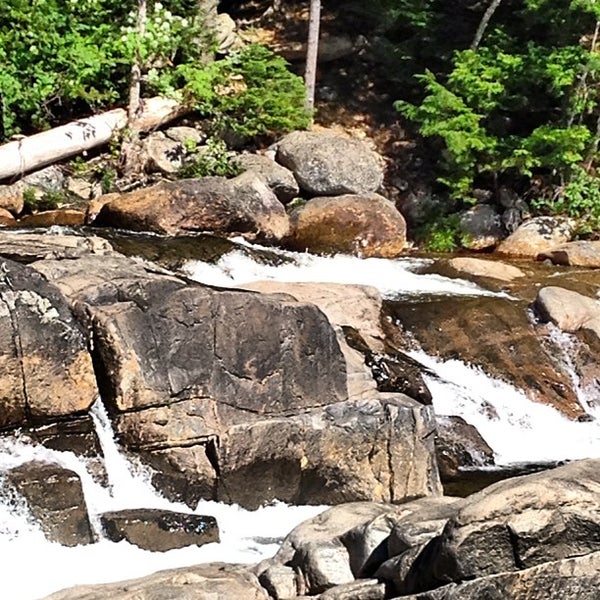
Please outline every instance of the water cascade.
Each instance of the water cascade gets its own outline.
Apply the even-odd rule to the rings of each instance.
[[[499,379],[492,378],[475,365],[469,365],[459,360],[441,360],[419,350],[409,353],[434,374],[425,376],[437,415],[459,415],[475,426],[495,452],[497,465],[555,462],[563,460],[600,456],[600,424],[596,421],[571,421],[550,406],[530,401],[522,391]],[[189,277],[202,283],[225,286],[236,286],[258,280],[274,280],[288,282],[327,282],[370,285],[378,288],[383,297],[392,300],[406,300],[439,296],[471,297],[476,296],[497,296],[511,302],[509,294],[489,291],[469,281],[423,272],[433,261],[427,258],[361,259],[341,255],[326,257],[276,250],[281,261],[276,264],[267,263],[241,250],[234,250],[222,256],[216,264],[194,261],[187,262],[183,269]],[[594,409],[593,392],[580,386],[569,358],[573,344],[579,343],[573,336],[551,328],[551,340],[570,374],[583,407],[593,416],[597,416],[600,409]],[[237,240],[244,246],[249,246],[247,242]]]
[[[3,558],[2,597],[18,600],[36,600],[56,590],[83,583],[96,583],[136,577],[172,567],[216,561],[254,563],[274,553],[278,547],[278,541],[298,523],[319,512],[324,507],[290,507],[278,503],[250,513],[234,506],[201,501],[194,512],[217,517],[222,542],[161,553],[147,552],[125,542],[113,543],[101,538],[97,544],[69,548],[48,542],[39,529],[30,519],[24,502],[4,484],[4,495],[0,500],[0,548]],[[600,456],[600,426],[595,419],[570,421],[551,407],[529,401],[524,393],[504,382],[490,377],[477,367],[457,360],[441,360],[416,349],[411,352],[412,357],[430,369],[425,379],[432,393],[435,410],[440,415],[459,415],[477,428],[496,453],[497,465],[551,461]],[[510,295],[487,290],[463,279],[453,279],[423,272],[432,263],[428,259],[408,258],[395,260],[361,259],[344,256],[324,257],[258,248],[269,253],[272,260],[255,259],[246,242],[242,246],[226,254],[215,264],[189,260],[182,269],[191,279],[210,285],[230,287],[258,280],[328,282],[376,286],[385,298],[400,299],[441,295],[468,296],[500,296],[511,302]],[[159,508],[188,512],[187,507],[175,504],[158,495],[149,482],[149,474],[123,454],[115,443],[109,420],[101,403],[97,401],[91,412],[104,454],[108,485],[102,485],[92,476],[89,461],[68,452],[60,452],[33,445],[18,435],[0,438],[0,476],[9,469],[34,459],[55,462],[78,473],[81,479],[88,508],[97,533],[101,536],[97,516],[104,511],[128,508]],[[597,399],[570,368],[573,385],[580,395],[582,404],[591,417],[598,416]],[[577,341],[555,330],[553,341],[569,368],[570,345]],[[26,564],[29,575],[23,575]]]
[[[0,553],[3,558],[1,596],[13,600],[36,600],[60,589],[87,583],[99,583],[139,577],[164,569],[209,562],[255,563],[275,553],[282,538],[297,524],[321,511],[323,507],[291,507],[281,504],[273,504],[252,512],[215,502],[201,501],[193,513],[215,516],[219,524],[221,541],[200,547],[192,546],[163,553],[145,551],[125,541],[114,543],[102,538],[95,544],[71,548],[48,542],[39,528],[31,521],[25,502],[6,485],[2,485],[0,503]],[[116,443],[103,405],[98,400],[91,411],[105,457],[105,467],[109,486],[103,486],[90,474],[90,462],[71,453],[52,450],[32,445],[19,436],[0,438],[0,473],[31,460],[53,462],[76,472],[81,479],[87,506],[97,533],[101,536],[97,517],[102,512],[127,508],[159,508],[182,512],[190,512],[186,506],[170,502],[157,494],[149,482],[149,474],[121,452]]]

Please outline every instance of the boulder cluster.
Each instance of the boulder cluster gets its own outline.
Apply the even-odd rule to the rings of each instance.
[[[159,600],[168,591],[173,598],[295,600],[302,598],[317,598],[321,600],[479,600],[483,598],[531,600],[539,599],[596,600],[600,581],[600,460],[587,459],[541,473],[502,481],[466,498],[440,497],[423,498],[394,505],[370,502],[349,503],[334,507],[303,523],[289,534],[275,557],[249,567],[213,564],[162,572],[143,579],[99,586],[84,586],[50,595],[47,600],[82,600],[109,597],[119,600]]]

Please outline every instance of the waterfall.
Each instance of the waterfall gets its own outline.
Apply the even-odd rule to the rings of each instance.
[[[480,369],[457,360],[442,361],[421,351],[413,351],[411,355],[436,375],[423,374],[433,396],[434,408],[439,415],[458,415],[474,426],[495,452],[497,465],[533,462],[546,462],[600,456],[600,426],[595,420],[576,422],[569,420],[552,407],[531,401],[523,392],[503,381],[490,377]],[[445,277],[425,272],[433,261],[422,258],[376,259],[361,259],[345,255],[326,257],[261,247],[238,239],[238,248],[224,255],[214,264],[197,261],[187,262],[183,269],[189,277],[202,283],[225,286],[235,286],[258,280],[274,280],[282,282],[327,282],[376,286],[385,299],[407,299],[426,296],[495,296],[513,300],[508,294],[488,291],[465,279]],[[582,404],[591,416],[600,416],[600,391],[585,388],[581,383],[570,360],[577,339],[554,328],[551,333],[557,356],[561,356]]]
[[[432,374],[424,373],[424,378],[432,394],[435,412],[440,415],[459,415],[469,423],[474,425],[496,454],[496,464],[503,465],[531,462],[554,462],[563,460],[596,457],[600,457],[600,424],[597,420],[585,421],[572,421],[550,406],[528,400],[523,392],[503,381],[490,377],[480,369],[458,360],[443,360],[431,357],[422,351],[410,351],[410,355],[431,370]]]
[[[76,472],[80,477],[92,523],[101,535],[98,517],[101,512],[131,508],[159,508],[181,512],[191,512],[186,506],[170,502],[158,494],[149,483],[149,473],[124,454],[116,443],[109,419],[101,402],[97,401],[90,410],[105,457],[108,486],[103,486],[90,474],[89,461],[70,452],[51,450],[39,445],[34,445],[19,435],[0,437],[0,554],[3,563],[0,597],[15,600],[37,600],[57,590],[88,583],[100,583],[140,577],[161,570],[209,562],[254,563],[275,554],[280,540],[299,523],[322,511],[324,507],[292,507],[278,503],[250,511],[216,502],[200,501],[193,513],[215,516],[219,524],[221,541],[200,547],[192,546],[162,553],[145,551],[124,541],[114,543],[101,537],[98,543],[85,546],[67,547],[47,541],[38,526],[31,519],[25,503],[5,482],[2,473],[25,462],[40,460],[57,463]]]

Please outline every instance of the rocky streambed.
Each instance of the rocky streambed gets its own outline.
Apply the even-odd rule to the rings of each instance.
[[[0,234],[0,427],[2,439],[71,452],[91,462],[94,480],[107,483],[106,452],[94,426],[100,398],[122,450],[150,469],[152,485],[182,510],[165,512],[146,505],[94,514],[84,496],[78,474],[50,460],[8,461],[2,468],[2,491],[8,511],[23,505],[47,538],[66,546],[97,544],[99,538],[123,539],[156,552],[189,545],[212,545],[219,536],[218,522],[185,512],[206,499],[253,508],[275,501],[333,507],[291,532],[274,558],[253,566],[211,563],[104,587],[74,588],[51,598],[291,598],[307,596],[336,599],[596,598],[598,584],[600,435],[598,429],[600,308],[598,301],[600,254],[597,242],[571,241],[572,223],[544,216],[524,222],[509,237],[492,205],[473,207],[461,222],[475,250],[496,248],[493,255],[442,257],[411,252],[404,218],[415,220],[418,207],[408,201],[396,205],[382,196],[382,162],[362,143],[329,133],[290,134],[265,156],[246,157],[248,170],[236,177],[161,182],[152,187],[86,201],[86,213],[54,212],[22,216],[24,183],[1,187],[6,209]],[[79,229],[19,230],[12,227],[71,223]],[[293,250],[341,253],[330,259]],[[273,244],[269,249],[249,244],[258,241]],[[122,236],[115,228],[137,230]]]
[[[536,598],[541,589],[552,589],[550,598],[593,598],[597,588],[598,512],[598,460],[577,461],[558,468],[495,483],[465,498],[442,494],[482,486],[448,488],[467,470],[489,473],[495,453],[472,426],[456,417],[436,415],[427,383],[433,372],[410,354],[417,340],[433,355],[466,358],[526,391],[525,401],[549,404],[566,422],[593,425],[595,373],[595,300],[581,293],[593,289],[595,272],[478,260],[467,264],[442,260],[421,262],[419,270],[464,277],[467,265],[482,294],[456,300],[454,311],[449,297],[383,300],[377,289],[369,286],[266,281],[226,288],[200,284],[157,263],[119,253],[104,239],[87,235],[4,232],[0,235],[1,264],[2,426],[6,437],[19,430],[33,442],[102,458],[89,410],[101,394],[121,445],[153,469],[153,483],[164,495],[193,507],[202,498],[254,507],[276,500],[334,506],[292,532],[273,559],[251,566],[212,564],[161,573],[133,582],[59,592],[51,598],[160,598],[166,593],[178,598],[288,598],[319,595],[323,598],[479,598],[495,592],[504,598]],[[96,542],[76,478],[53,464],[27,464],[4,474],[25,499],[48,536],[65,544]],[[175,516],[133,513],[103,516],[104,522],[129,520],[129,534],[117,534],[153,549],[213,542],[215,526]],[[568,366],[549,345],[548,329],[554,327],[573,332],[578,349]],[[502,273],[516,267],[523,275],[507,281]],[[492,402],[481,411],[494,412]],[[262,251],[261,260],[274,261]]]

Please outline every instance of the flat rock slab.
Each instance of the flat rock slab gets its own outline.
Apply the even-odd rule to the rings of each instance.
[[[133,509],[105,513],[101,515],[101,521],[104,531],[109,539],[116,542],[124,539],[130,543],[147,550],[160,552],[192,545],[200,546],[209,543],[219,541],[219,529],[215,518],[210,516],[204,516],[153,509]]]
[[[257,578],[245,567],[213,563],[209,564],[164,571],[142,578],[117,583],[83,586],[57,592],[49,596],[44,600],[97,600],[101,599],[120,600],[222,600],[269,600],[269,596],[259,584]]]
[[[600,241],[596,241],[581,240],[566,243],[548,250],[538,255],[538,260],[549,260],[554,264],[568,266],[572,266],[592,268],[600,268]]]

